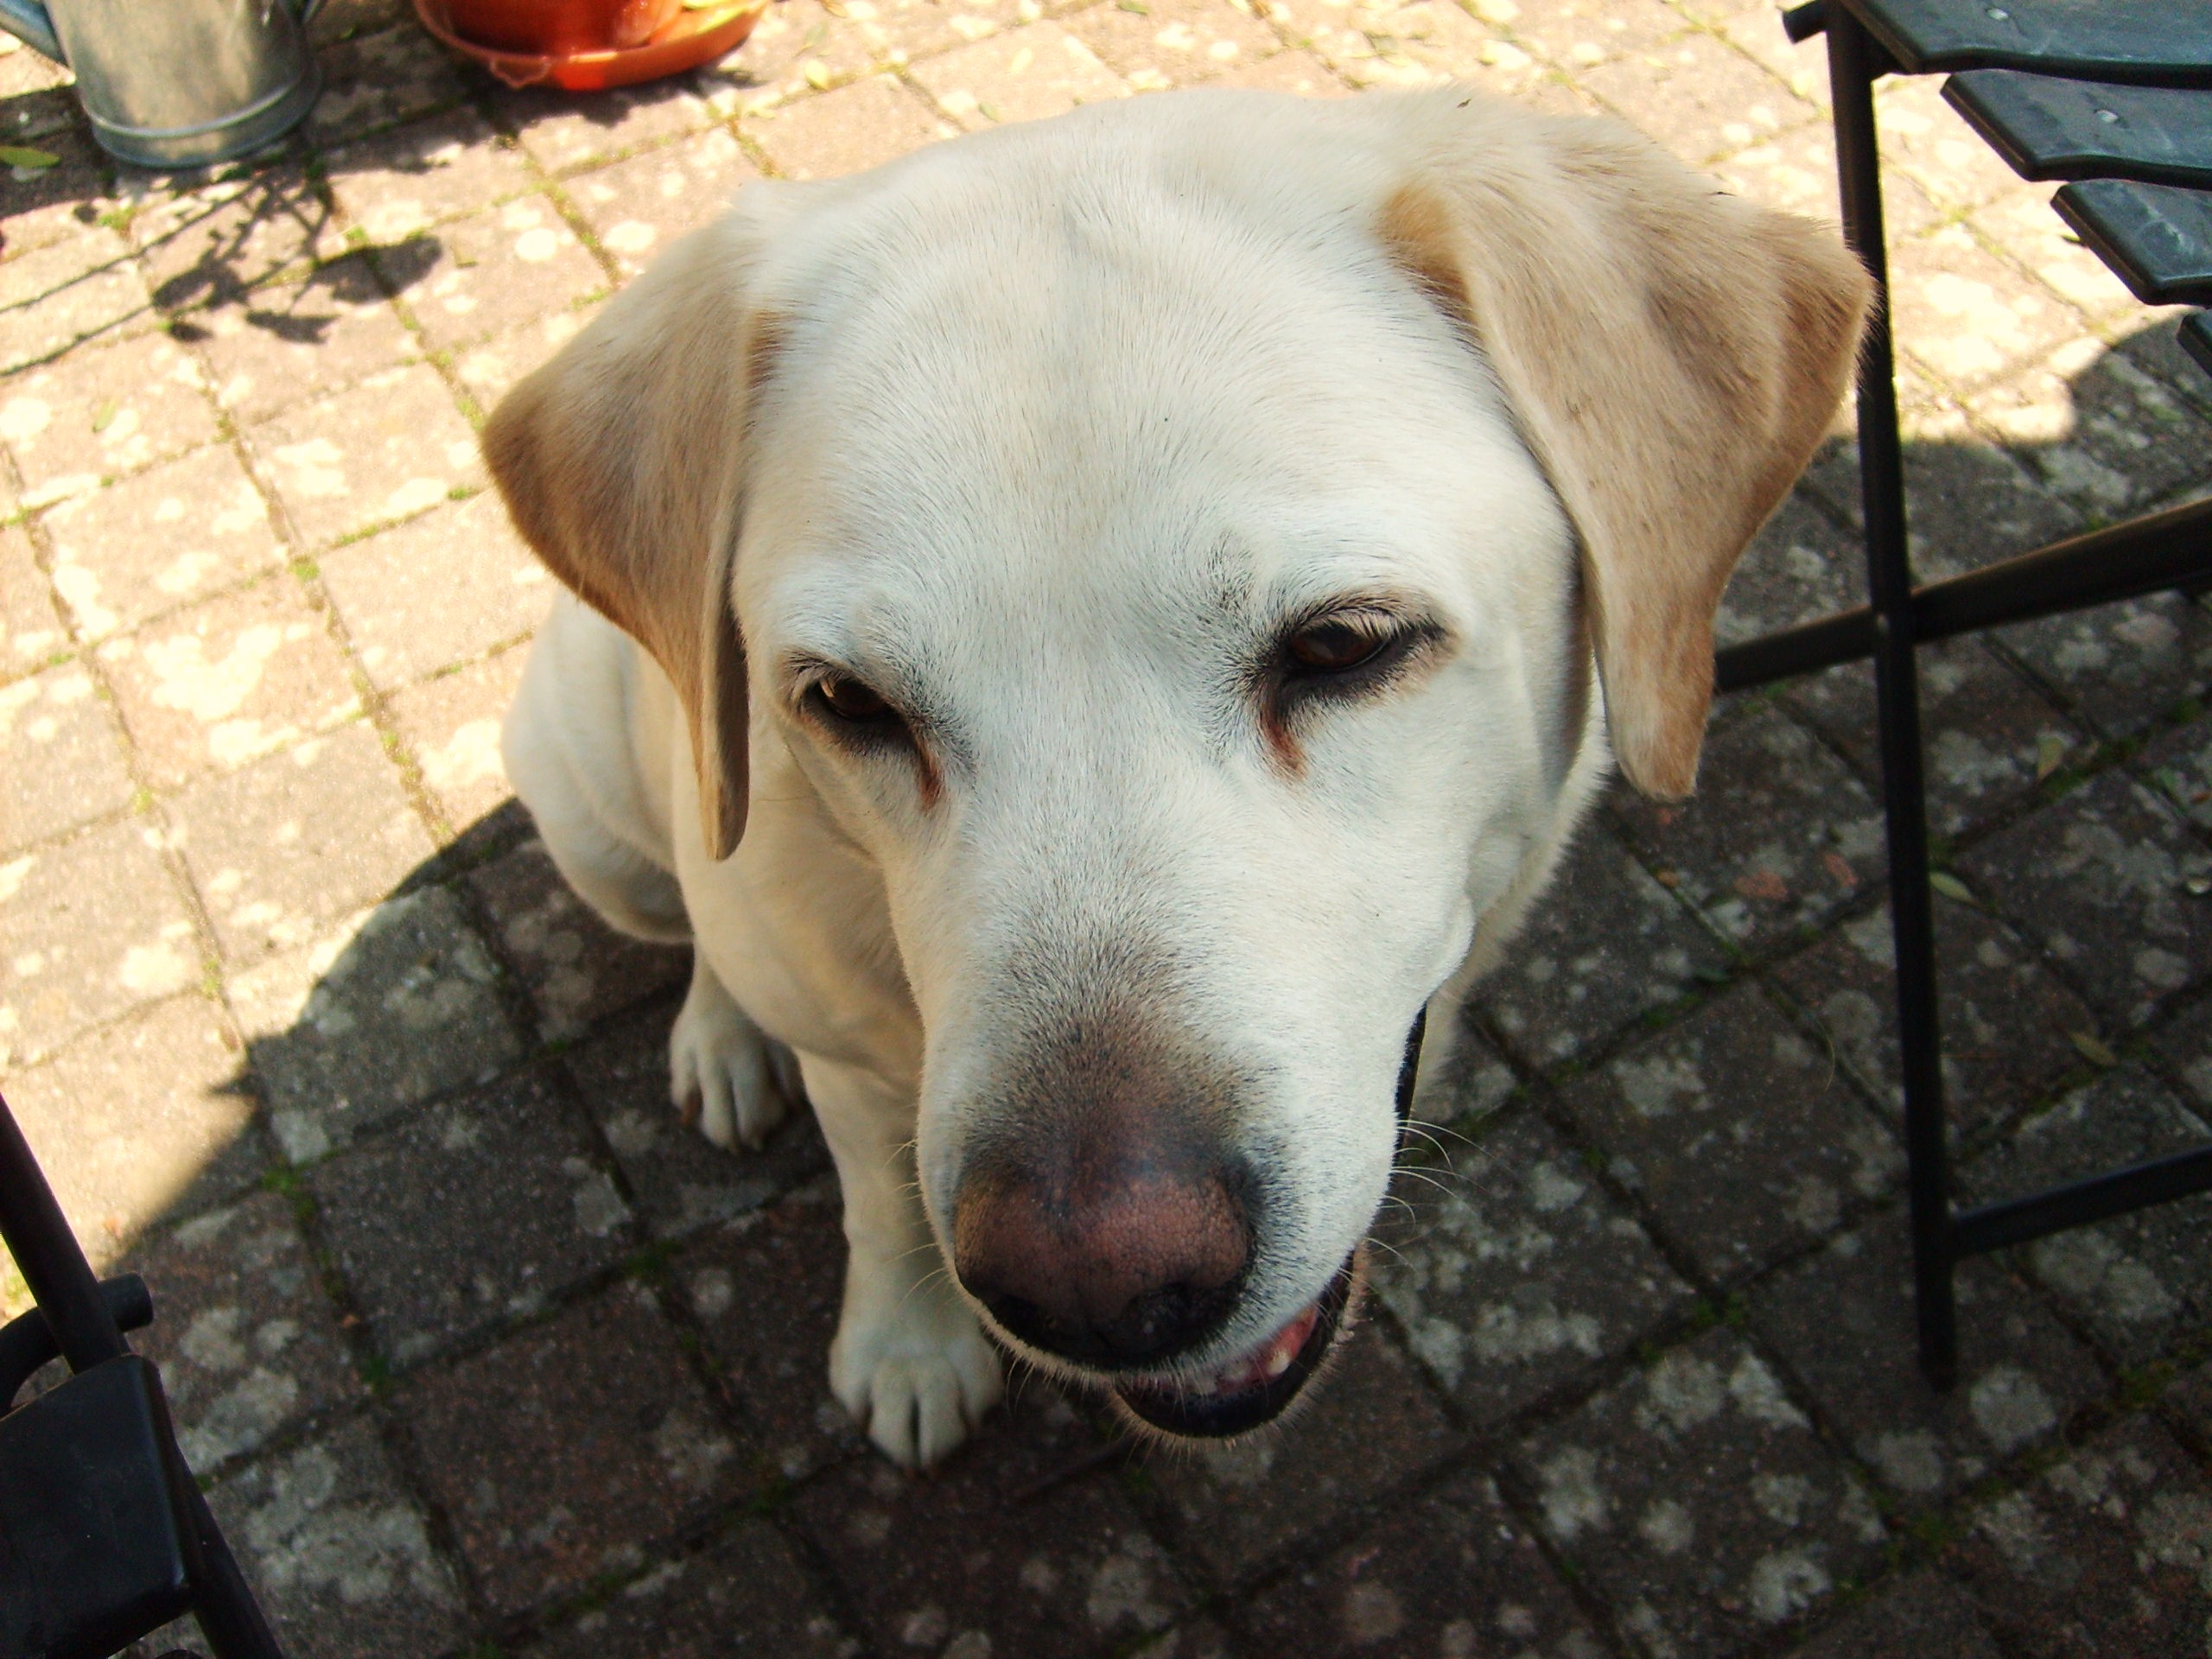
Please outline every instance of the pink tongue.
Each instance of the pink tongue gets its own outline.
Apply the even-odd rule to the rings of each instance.
[[[1320,1310],[1317,1302],[1306,1309],[1253,1353],[1221,1373],[1214,1379],[1217,1392],[1233,1393],[1262,1385],[1281,1376],[1289,1368],[1318,1323]]]

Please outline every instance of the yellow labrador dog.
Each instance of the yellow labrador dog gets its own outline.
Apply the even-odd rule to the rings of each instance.
[[[1822,435],[1851,372],[1866,283],[1834,232],[1733,200],[1613,124],[1551,118],[1452,89],[1328,103],[1222,90],[1162,95],[966,137],[838,181],[751,185],[724,219],[677,246],[493,414],[484,445],[519,529],[569,590],[537,642],[505,738],[509,772],[567,879],[619,929],[696,946],[695,976],[671,1039],[671,1089],[718,1145],[758,1142],[804,1092],[835,1154],[850,1255],[831,1386],[892,1459],[926,1465],[959,1443],[1001,1394],[1000,1344],[1033,1363],[1110,1389],[1133,1416],[1173,1434],[1229,1435],[1274,1419],[1311,1378],[1344,1324],[1394,1157],[1401,1065],[1425,1008],[1441,1044],[1463,989],[1508,940],[1611,764],[1652,796],[1690,791],[1710,696],[1713,614],[1733,563]]]

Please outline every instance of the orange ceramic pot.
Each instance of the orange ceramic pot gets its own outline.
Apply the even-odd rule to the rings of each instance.
[[[683,0],[444,0],[444,10],[452,32],[466,41],[505,52],[558,58],[642,46],[683,10]]]

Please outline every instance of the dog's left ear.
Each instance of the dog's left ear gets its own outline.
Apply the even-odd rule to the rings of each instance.
[[[1647,796],[1676,799],[1692,792],[1713,685],[1713,619],[1735,562],[1809,459],[1849,383],[1871,284],[1832,230],[1726,195],[1628,130],[1609,121],[1546,117],[1455,88],[1380,104],[1397,129],[1390,151],[1410,165],[1382,207],[1378,232],[1393,258],[1475,339],[1497,373],[1528,442],[1576,526],[1613,749],[1624,778]]]
[[[722,219],[679,242],[561,352],[512,390],[493,412],[481,440],[491,473],[522,536],[563,583],[645,646],[669,677],[687,716],[698,779],[702,839],[710,857],[726,858],[742,836],[748,798],[747,668],[730,594],[731,563],[741,525],[747,412],[772,364],[779,328],[750,292],[772,226],[782,219],[790,187],[753,185]]]

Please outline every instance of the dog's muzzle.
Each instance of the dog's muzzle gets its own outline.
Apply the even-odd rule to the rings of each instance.
[[[955,1266],[960,1280],[1002,1332],[1020,1345],[1078,1367],[1110,1388],[1130,1414],[1154,1428],[1183,1437],[1222,1438],[1254,1430],[1280,1415],[1319,1372],[1349,1322],[1363,1283],[1362,1248],[1350,1254],[1318,1298],[1261,1341],[1226,1359],[1198,1369],[1175,1361],[1203,1348],[1236,1312],[1251,1263],[1254,1245],[1245,1204],[1253,1185],[1239,1166],[1186,1140],[1166,1144],[1124,1132],[1109,1147],[1081,1147],[1047,1173],[1002,1161],[965,1183],[955,1207]],[[1408,1117],[1425,1029],[1425,1008],[1409,1030],[1395,1093],[1398,1119]]]

